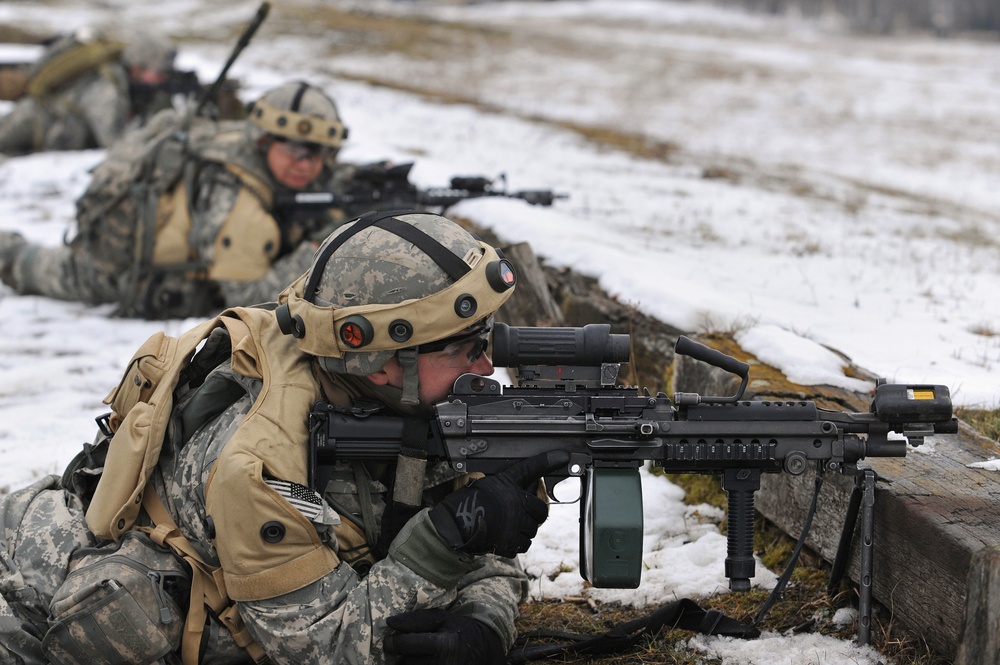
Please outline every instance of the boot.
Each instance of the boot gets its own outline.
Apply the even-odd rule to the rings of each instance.
[[[8,231],[0,231],[0,281],[7,285],[14,286],[14,278],[13,273],[16,260],[21,253],[23,248],[27,246],[27,242],[19,233]]]

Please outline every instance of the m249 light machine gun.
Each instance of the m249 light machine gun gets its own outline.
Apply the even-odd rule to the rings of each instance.
[[[441,212],[463,200],[485,197],[497,197],[521,199],[533,205],[552,206],[554,201],[569,196],[548,190],[530,190],[508,191],[505,173],[493,179],[481,176],[458,176],[451,178],[449,186],[420,189],[410,182],[409,175],[414,163],[393,164],[386,162],[379,162],[358,167],[343,192],[315,192],[281,193],[276,196],[274,206],[278,213],[315,209],[340,208],[348,218],[370,211],[421,208]]]
[[[719,474],[728,497],[728,548],[725,569],[732,590],[747,591],[755,571],[753,552],[754,493],[760,488],[760,473],[803,474],[812,464],[823,470],[859,474],[858,462],[867,457],[904,457],[908,441],[916,446],[928,435],[958,431],[947,386],[878,384],[866,414],[821,409],[812,401],[742,400],[749,376],[749,365],[681,336],[674,350],[740,376],[742,382],[734,396],[714,397],[678,392],[672,399],[616,385],[621,364],[629,360],[630,336],[610,333],[610,325],[593,324],[578,328],[511,327],[498,323],[493,338],[493,364],[515,368],[519,386],[504,386],[492,379],[470,374],[460,376],[447,400],[436,405],[427,442],[428,458],[446,458],[456,471],[494,473],[515,461],[549,450],[568,450],[571,460],[555,481],[571,476],[581,478],[581,575],[596,587],[636,588],[640,583],[643,525],[639,468],[646,460],[670,473]],[[314,470],[335,459],[370,458],[377,452],[389,460],[398,453],[404,419],[376,416],[382,427],[359,426],[356,417],[319,407],[314,415]]]

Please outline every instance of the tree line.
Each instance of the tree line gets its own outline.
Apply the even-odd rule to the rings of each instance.
[[[740,6],[751,11],[778,14],[796,11],[807,17],[817,17],[835,15],[843,17],[853,29],[869,33],[886,34],[910,30],[926,30],[942,36],[964,31],[977,31],[1000,32],[1000,1],[996,0],[711,0],[717,5]]]

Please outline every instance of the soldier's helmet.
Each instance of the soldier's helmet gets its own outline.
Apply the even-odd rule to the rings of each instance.
[[[144,33],[131,36],[120,57],[126,65],[135,66],[144,69],[162,73],[168,73],[173,69],[177,51],[176,45],[166,39],[152,34]]]
[[[367,214],[335,231],[320,247],[308,272],[279,295],[276,319],[282,331],[297,338],[299,349],[319,359],[326,372],[366,376],[378,371],[396,354],[404,370],[402,402],[414,405],[418,400],[416,353],[443,349],[448,344],[478,337],[485,343],[477,350],[484,351],[494,314],[511,295],[517,278],[512,267],[499,251],[480,241],[456,223],[440,215],[419,211],[380,211]]]
[[[328,148],[331,154],[336,154],[349,132],[342,122],[335,102],[320,89],[302,81],[294,81],[282,85],[269,91],[249,107],[247,128],[248,138],[255,143],[260,143],[260,139],[267,136],[308,144],[316,144]]]

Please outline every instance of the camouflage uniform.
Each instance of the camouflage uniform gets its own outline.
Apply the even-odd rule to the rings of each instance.
[[[0,279],[18,292],[96,304],[118,303],[118,314],[152,319],[203,316],[229,306],[250,305],[273,300],[280,290],[308,268],[314,247],[310,237],[324,237],[345,220],[337,211],[299,212],[277,209],[276,198],[297,192],[279,183],[279,177],[308,192],[336,186],[334,158],[346,134],[335,104],[324,92],[301,81],[276,87],[254,103],[252,115],[242,121],[214,121],[203,118],[188,119],[171,109],[155,115],[146,126],[120,139],[93,172],[91,183],[76,204],[77,233],[68,246],[50,248],[27,244],[17,233],[0,232]],[[310,182],[271,172],[272,156],[279,170],[287,164],[289,143],[307,151],[291,163],[308,160]]]
[[[107,147],[124,132],[129,115],[128,76],[125,67],[117,62],[111,62],[77,79],[55,94],[43,98],[25,97],[18,101],[11,113],[0,119],[0,152],[10,155],[19,155],[42,151],[67,150],[79,150]]]
[[[41,639],[47,628],[50,600],[65,578],[71,554],[79,548],[94,545],[95,539],[86,528],[82,503],[78,497],[62,489],[58,476],[47,476],[25,488],[4,497],[0,510],[2,533],[0,552],[0,663],[9,664],[22,663],[27,664],[47,662],[41,650]]]
[[[0,119],[0,153],[19,155],[42,151],[106,148],[131,128],[138,127],[157,110],[169,106],[170,100],[164,96],[152,96],[143,100],[141,106],[131,97],[129,65],[136,64],[167,72],[172,66],[174,50],[162,40],[149,38],[135,44],[116,46],[110,40],[77,34],[66,36],[51,46],[29,72],[29,91],[32,81],[52,59],[81,42],[107,45],[103,55],[92,67],[68,77],[66,81],[28,94],[18,100],[11,113]]]
[[[194,145],[183,167],[190,176],[186,188],[172,204],[187,208],[190,215],[190,257],[187,264],[197,264],[198,272],[166,269],[156,277],[134,287],[130,282],[134,247],[130,243],[145,207],[140,193],[129,191],[123,195],[128,198],[103,217],[88,238],[83,232],[65,246],[46,247],[19,242],[16,235],[7,233],[0,237],[0,278],[18,292],[92,304],[119,303],[122,314],[147,318],[179,318],[203,316],[228,306],[248,305],[273,300],[278,292],[307,269],[315,249],[307,234],[318,226],[329,232],[333,227],[333,217],[321,212],[310,219],[277,219],[270,207],[271,198],[278,192],[289,191],[274,180],[258,147],[242,136],[244,122],[214,122],[198,119],[191,133],[208,133],[203,145]],[[276,247],[265,245],[257,249],[270,264],[266,272],[251,279],[208,279],[220,247],[226,246],[230,238],[223,231],[237,223],[240,211],[235,205],[242,191],[254,194],[257,212],[280,230],[281,238]],[[77,203],[78,221],[99,213],[107,195],[96,173],[91,186]],[[115,151],[125,153],[135,136],[116,146]],[[231,167],[239,168],[247,177],[237,176]],[[323,185],[315,183],[308,188],[316,190]]]
[[[527,595],[527,580],[517,560],[493,556],[472,557],[450,551],[437,537],[424,510],[407,523],[395,539],[382,528],[393,520],[385,518],[394,465],[338,462],[323,497],[341,519],[353,521],[363,530],[370,530],[369,545],[358,545],[352,553],[347,543],[332,539],[330,545],[338,547],[341,560],[353,560],[300,589],[268,599],[238,603],[240,614],[253,636],[275,662],[376,664],[392,661],[380,650],[387,616],[424,607],[442,607],[478,619],[495,629],[508,649],[514,641],[517,606]],[[252,398],[247,395],[197,432],[170,463],[171,454],[161,458],[160,468],[167,503],[178,524],[204,556],[214,559],[216,553],[206,530],[205,485],[219,455],[251,407]],[[457,476],[444,462],[429,470],[425,480],[425,506],[451,491]],[[369,401],[388,398],[353,377],[336,377],[345,382],[328,389],[327,396],[343,401],[348,392]],[[377,541],[392,541],[392,545],[374,555],[375,565],[365,556]],[[225,365],[217,371],[246,384]]]
[[[397,353],[404,365],[423,344],[460,337],[480,351],[479,361],[462,353],[454,375],[479,367],[487,330],[457,305],[475,298],[478,316],[491,317],[509,296],[515,279],[494,279],[509,263],[454,223],[435,215],[383,213],[361,221],[326,240],[308,272],[281,293],[274,308],[233,308],[174,340],[156,334],[135,354],[122,381],[105,400],[114,410],[108,426],[116,432],[103,460],[98,454],[81,472],[64,473],[63,486],[78,488],[79,498],[63,490],[55,479],[0,504],[6,527],[0,550],[18,556],[0,572],[0,643],[11,655],[10,662],[33,663],[62,620],[52,599],[83,596],[69,556],[99,536],[121,541],[136,527],[152,526],[185,536],[180,551],[194,550],[200,561],[217,568],[246,632],[273,662],[381,664],[398,660],[386,653],[387,619],[415,610],[442,609],[487,633],[494,650],[508,650],[513,643],[518,605],[527,597],[527,580],[516,558],[472,552],[442,535],[438,520],[457,494],[479,487],[456,489],[468,479],[433,459],[424,471],[414,471],[409,454],[385,461],[340,458],[324,466],[330,477],[312,489],[309,471],[310,411],[321,397],[338,408],[370,414],[380,410],[411,419],[410,432],[422,432],[412,424],[432,418],[431,405],[418,401],[420,372],[407,373],[399,388],[370,378]],[[383,350],[342,352],[330,330],[330,301],[338,299],[376,301],[369,315],[387,314],[396,325],[373,334],[391,335],[399,350],[385,349],[380,336],[372,343]],[[212,614],[201,641],[201,663],[246,662],[247,658]],[[116,628],[96,620],[79,627],[86,634],[103,635]],[[93,493],[85,489],[89,469],[107,469]],[[193,587],[190,620],[202,604]],[[148,460],[156,460],[148,479],[143,470]],[[129,641],[141,648],[143,640],[132,633]],[[397,300],[400,308],[384,310],[389,300]],[[86,503],[87,532],[80,517]],[[492,528],[479,524],[477,535]]]
[[[321,578],[297,590],[271,598],[238,603],[240,614],[257,642],[275,663],[351,663],[375,665],[393,661],[381,651],[386,617],[419,608],[440,607],[481,621],[498,632],[506,649],[514,642],[517,606],[527,595],[527,580],[517,560],[488,555],[475,557],[451,551],[437,536],[424,509],[399,528],[387,493],[394,470],[392,464],[338,462],[323,495],[332,510],[316,520],[318,530],[345,519],[357,523],[368,536],[353,547],[328,533],[328,546],[337,548],[343,563]],[[47,629],[48,604],[63,582],[71,553],[96,541],[85,526],[81,499],[62,488],[54,475],[8,497],[0,505],[4,519],[4,547],[0,552],[0,663],[42,663],[41,639]],[[206,485],[221,452],[239,430],[261,387],[261,382],[235,373],[225,361],[205,381],[210,396],[222,385],[230,384],[244,395],[196,430],[186,442],[169,436],[152,482],[178,525],[206,562],[219,563],[215,546],[226,534],[212,534],[206,508]],[[377,389],[356,377],[338,376],[325,383],[323,394],[337,403],[394,401],[392,390]],[[234,646],[226,631],[216,624],[209,629],[207,664],[249,662],[246,653]],[[442,462],[428,470],[425,481],[424,505],[429,506],[453,489],[457,474]],[[173,432],[184,430],[180,423],[207,408],[204,396],[195,391],[175,405]],[[308,442],[287,442],[274,452],[286,456],[291,448],[303,449]]]

